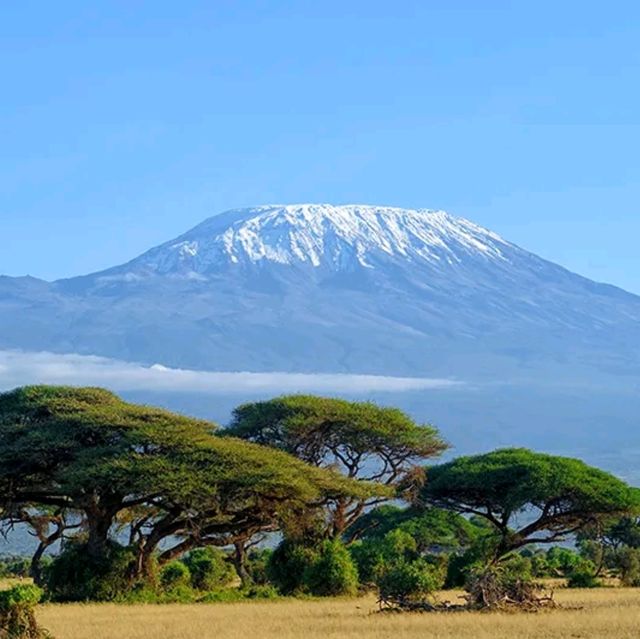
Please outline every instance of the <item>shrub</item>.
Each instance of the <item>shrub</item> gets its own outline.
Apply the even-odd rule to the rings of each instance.
[[[185,586],[189,587],[191,584],[191,574],[187,565],[181,561],[173,561],[162,567],[160,574],[160,582],[165,590],[175,589],[176,587]]]
[[[244,596],[249,599],[275,599],[279,597],[278,590],[274,586],[270,585],[253,585],[243,592]]]
[[[553,546],[547,553],[547,560],[551,569],[556,575],[569,576],[584,560],[578,553],[570,549],[557,546]]]
[[[307,589],[311,594],[319,596],[352,596],[357,593],[358,585],[358,572],[349,552],[340,540],[328,540],[323,543],[320,549],[318,559],[306,568],[303,577],[304,583]]]
[[[104,558],[94,559],[89,555],[85,544],[75,543],[67,546],[46,571],[45,581],[49,595],[54,601],[112,601],[123,597],[134,588],[135,584],[132,578],[135,561],[135,554],[131,549],[114,544],[110,544]]]
[[[0,639],[44,639],[50,635],[38,626],[35,618],[34,609],[41,599],[43,593],[36,585],[22,584],[5,591],[0,591]]]
[[[391,566],[382,572],[377,581],[381,601],[397,604],[402,607],[412,603],[418,603],[426,601],[434,592],[442,586],[443,582],[442,571],[422,558],[411,561],[403,561]]]
[[[266,585],[269,583],[268,566],[273,550],[269,549],[261,549],[259,550],[255,550],[249,553],[246,568],[254,585]]]
[[[402,562],[411,561],[419,557],[416,539],[409,533],[400,529],[396,529],[389,532],[382,538],[373,538],[354,544],[350,550],[352,556],[357,566],[361,583],[368,585],[376,585],[383,571],[390,566]]]
[[[227,561],[224,553],[216,548],[206,547],[195,549],[189,552],[183,560],[183,562],[190,572],[192,587],[198,590],[207,591],[215,590],[227,585],[232,582],[235,576],[235,572],[233,566]]]
[[[464,587],[473,571],[486,565],[489,559],[494,552],[495,537],[488,535],[486,536],[479,536],[472,545],[461,554],[454,554],[450,556],[447,569],[447,573],[444,587],[448,589],[459,588]]]
[[[374,587],[385,565],[384,542],[378,539],[371,539],[369,540],[356,542],[349,547],[350,554],[357,567],[360,581],[363,586]]]
[[[267,566],[267,574],[270,581],[274,584],[281,594],[288,595],[302,593],[305,588],[304,577],[309,567],[317,561],[319,552],[315,549],[285,538],[270,556]]]
[[[626,547],[618,551],[616,559],[620,572],[620,576],[622,585],[628,587],[640,587],[640,549]]]
[[[583,560],[575,566],[568,576],[567,586],[570,588],[593,588],[600,587],[602,584],[595,574],[595,570],[594,565],[589,561]]]
[[[530,558],[532,575],[537,578],[551,577],[553,574],[551,567],[544,552],[540,552],[531,555]]]

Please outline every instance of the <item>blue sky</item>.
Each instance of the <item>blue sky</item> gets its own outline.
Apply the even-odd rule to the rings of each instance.
[[[594,279],[611,282],[640,293],[640,5],[634,2],[379,1],[154,1],[38,2],[3,3],[0,25],[0,69],[3,90],[0,102],[0,273],[54,278],[87,272],[119,263],[225,209],[263,203],[302,202],[365,203],[442,208],[492,228],[518,244]]]

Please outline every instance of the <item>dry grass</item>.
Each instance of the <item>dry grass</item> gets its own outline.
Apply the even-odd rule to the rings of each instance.
[[[594,639],[598,638],[637,639],[640,635],[640,589],[561,590],[556,597],[567,608],[540,613],[472,613],[378,614],[374,599],[307,601],[293,600],[201,605],[45,605],[39,611],[39,620],[59,639],[355,639],[534,639]],[[456,597],[446,593],[448,600]]]

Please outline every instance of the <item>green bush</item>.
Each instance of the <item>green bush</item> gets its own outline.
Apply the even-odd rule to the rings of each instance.
[[[536,578],[552,577],[553,573],[550,565],[544,552],[538,552],[530,556],[531,568],[532,575]]]
[[[259,586],[269,584],[268,566],[273,550],[269,549],[261,549],[259,550],[255,550],[249,553],[246,567],[251,579],[252,583]]]
[[[368,539],[368,540],[356,542],[349,547],[350,554],[357,567],[358,572],[361,585],[365,587],[374,587],[386,563],[385,559],[384,544],[383,540],[375,539]]]
[[[581,565],[584,560],[576,551],[563,547],[553,546],[547,553],[547,560],[552,571],[557,575],[568,576],[574,572],[577,567]]]
[[[54,601],[111,601],[121,599],[136,586],[132,578],[136,557],[132,549],[113,544],[109,546],[105,557],[99,560],[94,559],[89,555],[85,544],[75,543],[67,546],[46,571],[45,580],[47,592]]]
[[[501,562],[502,569],[506,579],[518,579],[524,581],[532,581],[534,576],[532,569],[532,562],[530,558],[519,554],[514,554],[509,556]]]
[[[411,534],[398,528],[389,532],[381,538],[373,538],[354,544],[350,549],[351,554],[357,566],[361,583],[365,585],[376,585],[380,576],[385,569],[392,565],[402,562],[411,561],[419,557],[416,540]]]
[[[618,566],[622,585],[626,587],[640,587],[640,549],[628,547],[624,547],[616,553],[616,562]]]
[[[443,583],[442,571],[424,559],[417,559],[412,561],[402,561],[385,569],[379,577],[377,583],[381,600],[401,604],[424,602],[438,589],[442,587]]]
[[[270,585],[254,585],[250,587],[245,591],[242,591],[245,597],[249,599],[276,599],[280,597],[278,590],[274,586]]]
[[[587,560],[583,560],[575,565],[572,570],[568,575],[567,587],[572,588],[593,588],[600,587],[602,584],[595,574],[595,569],[593,564]]]
[[[36,586],[28,584],[22,584],[0,592],[0,638],[5,639],[44,639],[50,636],[47,632],[38,627],[35,617],[34,609],[42,597],[42,591]]]
[[[233,566],[227,561],[224,553],[216,548],[206,547],[192,550],[184,557],[183,562],[190,572],[192,588],[202,591],[209,591],[218,589],[231,583],[235,577],[235,572]]]
[[[472,545],[467,548],[463,553],[450,554],[447,568],[447,572],[444,587],[447,589],[460,588],[465,586],[472,572],[478,568],[486,565],[494,550],[495,539],[489,535],[484,536],[479,536]]]
[[[191,573],[187,565],[181,561],[173,561],[162,567],[160,574],[160,583],[165,590],[175,589],[176,587],[185,586],[189,587],[191,584]]]
[[[323,543],[320,549],[318,559],[306,568],[303,577],[306,588],[311,594],[319,596],[352,596],[356,594],[358,589],[358,572],[349,552],[340,540],[328,540]]]
[[[267,573],[269,580],[283,595],[300,594],[305,590],[304,577],[310,566],[317,561],[319,554],[316,549],[285,539],[280,544],[271,555],[267,565]]]
[[[206,593],[199,598],[197,602],[204,603],[220,603],[241,601],[245,599],[245,593],[236,588],[225,588],[212,591]]]

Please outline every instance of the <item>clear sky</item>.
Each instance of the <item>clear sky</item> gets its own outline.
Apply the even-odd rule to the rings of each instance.
[[[532,251],[597,280],[608,281],[640,293],[640,8],[639,2],[442,0],[401,1],[163,0],[30,1],[4,2],[0,14],[0,247],[0,273],[54,278],[88,272],[119,263],[225,209],[264,203],[331,202],[441,208],[483,224]]]

